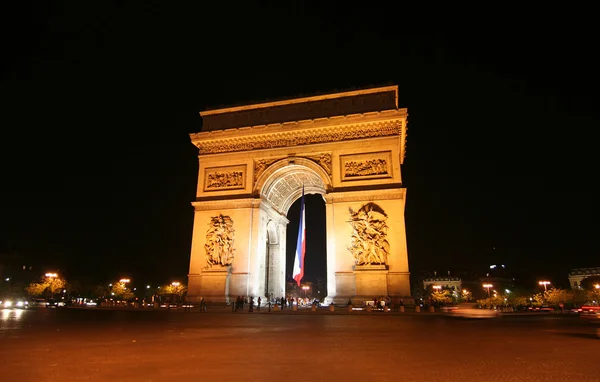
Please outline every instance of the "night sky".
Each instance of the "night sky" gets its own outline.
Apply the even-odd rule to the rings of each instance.
[[[504,263],[521,278],[550,277],[556,284],[565,283],[570,268],[600,266],[597,186],[599,117],[596,111],[599,82],[595,23],[586,19],[586,10],[543,10],[528,14],[522,10],[437,9],[439,14],[418,14],[398,4],[398,9],[349,3],[261,6],[252,1],[241,7],[230,2],[190,9],[165,2],[116,2],[95,7],[84,2],[7,5],[2,14],[2,103],[0,209],[0,253],[16,251],[41,269],[59,269],[72,279],[108,280],[126,275],[138,280],[162,282],[185,277],[188,270],[197,169],[197,151],[187,135],[201,130],[200,110],[393,84],[399,85],[399,105],[409,110],[407,156],[402,171],[407,193],[406,221],[411,271],[484,270],[489,264]],[[323,238],[316,233],[306,239],[312,253],[324,247]],[[307,279],[324,273],[322,263],[308,261]],[[321,216],[317,202],[306,213]],[[297,221],[288,228],[296,233]]]

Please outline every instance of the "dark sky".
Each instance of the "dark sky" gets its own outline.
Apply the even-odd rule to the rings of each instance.
[[[391,84],[399,85],[399,105],[409,109],[409,135],[403,177],[408,191],[406,217],[411,271],[482,268],[501,261],[525,276],[545,275],[563,283],[570,267],[600,266],[596,196],[599,78],[594,25],[583,10],[543,10],[528,14],[522,10],[437,9],[438,13],[419,14],[399,4],[394,8],[357,4],[323,5],[307,2],[268,7],[252,1],[243,6],[225,2],[219,7],[202,2],[193,9],[162,2],[113,2],[95,7],[84,2],[9,5],[2,14],[2,132],[0,206],[0,252],[17,251],[37,264],[62,269],[73,278],[109,278],[127,274],[144,280],[160,282],[187,275],[197,169],[196,151],[187,134],[201,130],[199,111],[211,108]]]

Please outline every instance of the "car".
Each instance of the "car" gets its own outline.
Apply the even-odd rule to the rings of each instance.
[[[20,296],[7,296],[3,298],[0,298],[0,308],[5,309],[26,309],[29,307],[29,303],[27,299]]]
[[[47,308],[64,307],[65,305],[65,303],[66,302],[53,299],[50,299],[46,301],[46,306]]]
[[[500,315],[496,310],[492,309],[485,309],[479,308],[478,304],[474,303],[461,303],[453,309],[448,311],[448,315],[452,317],[472,318],[483,319],[496,318]]]

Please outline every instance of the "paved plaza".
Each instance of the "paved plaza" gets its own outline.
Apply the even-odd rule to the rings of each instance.
[[[157,311],[123,311],[92,309],[40,309],[21,312],[3,311],[0,317],[0,359],[3,366],[0,376],[2,382],[137,381],[281,381],[600,381],[600,340],[594,337],[595,326],[586,320],[558,315],[504,317],[494,320],[469,320],[455,319],[436,314],[405,314],[377,312],[352,314],[325,311],[234,313],[224,308],[207,312]]]

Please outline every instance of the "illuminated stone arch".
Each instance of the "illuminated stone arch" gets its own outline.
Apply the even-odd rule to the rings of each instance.
[[[199,151],[198,189],[193,204],[195,211],[188,288],[188,295],[192,301],[203,298],[216,302],[228,302],[239,296],[283,297],[286,293],[285,287],[287,215],[290,207],[301,195],[303,186],[305,194],[320,194],[325,201],[327,278],[327,302],[346,302],[350,297],[355,303],[376,296],[410,296],[409,274],[404,215],[406,189],[402,185],[400,168],[405,156],[407,110],[397,108],[397,86],[201,112],[204,130],[190,136]],[[207,225],[216,216],[222,216],[231,222],[231,237],[235,233],[235,256],[228,266],[206,266],[202,249],[212,247],[206,245]],[[365,211],[365,217],[373,214],[364,207],[375,204],[382,209],[378,219],[385,219],[385,237],[378,239],[360,228],[361,224],[378,223],[362,219],[355,211]],[[356,251],[371,251],[385,249],[385,256],[361,257],[386,259],[377,263],[356,261]]]
[[[292,157],[279,160],[265,170],[257,181],[253,191],[267,201],[282,214],[287,215],[288,210],[295,200],[301,197],[303,187],[306,194],[319,194],[324,195],[331,187],[331,180],[329,176],[321,166],[317,164],[312,160],[300,157]]]

